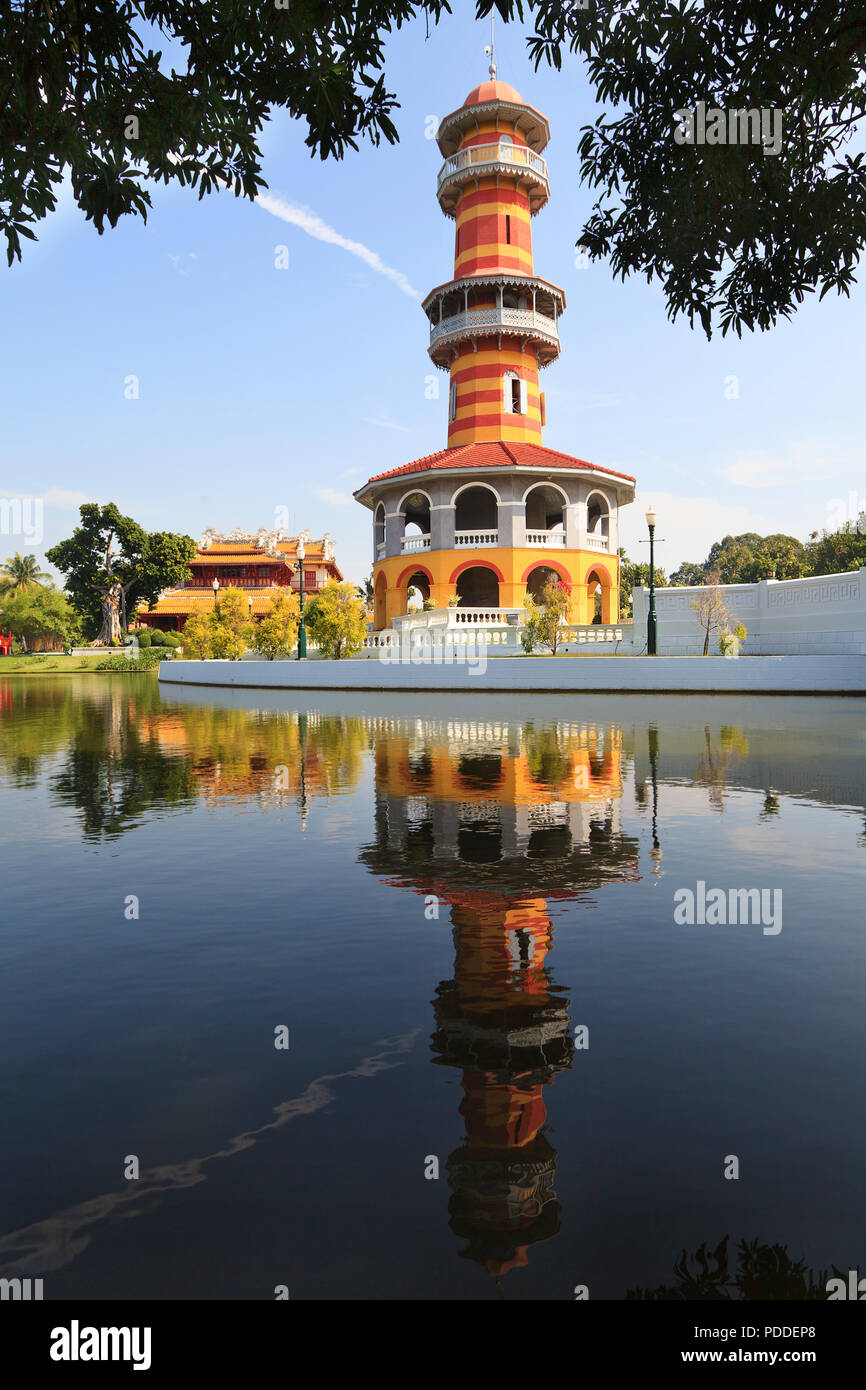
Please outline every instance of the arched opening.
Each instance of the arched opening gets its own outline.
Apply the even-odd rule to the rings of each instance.
[[[609,506],[606,499],[600,493],[593,493],[587,500],[587,534],[605,539],[609,539]]]
[[[374,589],[374,627],[377,631],[385,628],[387,619],[386,614],[386,581],[384,573],[380,572],[376,579]]]
[[[463,532],[498,531],[498,511],[496,495],[487,487],[479,486],[472,486],[462,490],[456,498],[455,511],[455,529],[457,533]]]
[[[485,864],[497,863],[502,857],[502,836],[501,827],[489,822],[468,823],[462,822],[458,826],[457,843],[458,858],[461,862]]]
[[[456,583],[457,594],[460,600],[459,608],[499,608],[499,581],[494,571],[483,566],[473,566],[463,571],[458,575]]]
[[[527,533],[555,533],[557,537],[564,537],[564,525],[565,517],[563,496],[559,490],[547,485],[539,485],[531,489],[525,500],[525,525]]]
[[[430,599],[430,581],[428,576],[420,571],[412,574],[408,577],[406,584],[406,612],[417,612],[422,610],[424,603]]]
[[[470,792],[492,792],[499,789],[502,777],[502,760],[500,754],[464,754],[459,758],[458,767],[459,780],[462,788]]]
[[[430,532],[430,501],[423,492],[412,492],[404,498],[400,508],[403,519],[403,532],[402,549],[406,551],[429,548]]]
[[[531,597],[536,603],[541,603],[543,591],[551,580],[557,583],[563,583],[562,578],[558,572],[547,566],[538,566],[529,573],[526,582],[526,588],[527,596]]]
[[[588,574],[586,580],[586,621],[590,623],[605,624],[613,622],[612,605],[612,591],[609,577],[603,569],[593,569]]]
[[[382,502],[376,508],[374,519],[374,537],[377,555],[384,546],[385,540],[385,508]]]

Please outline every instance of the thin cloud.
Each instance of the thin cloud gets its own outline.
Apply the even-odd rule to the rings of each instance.
[[[351,505],[354,500],[350,494],[326,486],[321,488],[316,489],[316,494],[320,500],[328,504],[342,506],[347,505]]]
[[[6,498],[25,500],[36,498],[42,502],[44,506],[49,506],[61,509],[77,509],[83,504],[94,500],[89,493],[61,489],[57,487],[51,487],[43,493],[8,491],[4,494]]]
[[[764,451],[756,451],[740,456],[723,470],[723,476],[728,483],[745,488],[756,489],[795,485],[813,479],[826,479],[836,476],[840,462],[826,446],[818,445],[796,444],[789,447],[787,453],[781,456]]]
[[[337,246],[362,260],[373,271],[391,280],[404,293],[416,300],[421,300],[422,294],[412,286],[404,273],[385,264],[378,254],[362,243],[343,236],[311,210],[300,205],[293,204],[267,194],[260,194],[255,201],[268,212],[282,220],[298,227],[312,237],[323,242]]]
[[[764,535],[781,530],[777,517],[766,516],[747,507],[720,502],[710,497],[679,496],[660,490],[645,490],[639,493],[634,503],[620,512],[620,541],[633,561],[648,562],[648,551],[645,512],[651,500],[658,513],[655,564],[670,574],[685,561],[700,563],[705,559],[712,544],[725,536],[754,532]]]
[[[381,418],[361,417],[362,421],[378,427],[384,428],[399,432],[408,433],[412,432],[409,428]]]

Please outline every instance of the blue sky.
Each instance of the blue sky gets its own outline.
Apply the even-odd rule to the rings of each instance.
[[[36,554],[72,532],[82,500],[114,501],[149,529],[257,528],[287,514],[291,528],[334,535],[338,562],[350,579],[370,570],[370,514],[350,498],[366,477],[445,447],[448,379],[438,372],[439,399],[430,399],[426,323],[419,297],[453,273],[453,223],[441,215],[434,194],[440,158],[429,130],[486,76],[486,30],[464,5],[428,36],[422,21],[393,36],[388,52],[388,84],[400,98],[398,147],[363,148],[340,163],[310,160],[302,127],[279,114],[264,137],[265,204],[156,187],[147,226],[131,218],[99,238],[67,197],[11,271],[0,265],[2,404],[0,415],[0,497],[44,497],[44,537]],[[660,561],[669,571],[685,559],[702,560],[712,541],[731,531],[786,531],[802,537],[866,505],[863,471],[863,383],[866,291],[856,286],[850,300],[811,297],[791,321],[765,334],[707,341],[684,322],[670,325],[660,289],[640,281],[614,282],[606,265],[578,268],[573,245],[593,198],[578,182],[577,139],[595,109],[580,63],[533,72],[520,28],[498,26],[498,74],[550,117],[551,202],[534,221],[535,271],[565,288],[569,305],[561,323],[563,354],[542,376],[548,406],[545,444],[637,476],[638,502],[623,513],[624,540],[632,556],[641,556],[646,502],[659,511]],[[19,537],[0,535],[1,554],[24,548]],[[125,382],[138,377],[139,399],[125,399]],[[288,269],[276,269],[280,246],[288,248]],[[725,393],[732,376],[740,394]]]

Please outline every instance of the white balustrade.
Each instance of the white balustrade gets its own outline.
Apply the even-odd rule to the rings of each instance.
[[[603,552],[609,552],[609,537],[592,535],[587,535],[586,540],[587,548]]]
[[[377,558],[380,558],[384,557],[386,549],[386,541],[382,541],[377,544],[376,548]]]
[[[406,554],[425,550],[430,548],[431,537],[429,533],[403,536],[401,542],[401,553]]]
[[[526,545],[531,546],[540,546],[552,548],[565,546],[565,534],[561,531],[546,530],[542,531],[526,531]]]
[[[546,162],[540,155],[526,147],[507,143],[496,142],[482,145],[473,145],[448,157],[439,171],[437,187],[440,192],[444,184],[457,175],[466,171],[482,173],[491,166],[498,165],[522,171],[532,171],[546,186],[549,182]]]
[[[430,340],[431,344],[440,338],[454,332],[466,329],[501,328],[515,328],[528,332],[539,332],[558,342],[559,338],[557,320],[537,310],[489,306],[484,308],[465,311],[442,319],[430,326]]]
[[[498,529],[490,530],[469,530],[461,529],[454,532],[455,542],[455,548],[496,546],[498,542]]]

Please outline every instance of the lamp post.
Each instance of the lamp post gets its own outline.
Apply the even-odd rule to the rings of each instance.
[[[218,595],[220,586],[218,578],[215,576],[212,582],[212,584],[214,595],[214,610],[215,614],[218,614]]]
[[[252,616],[253,602],[251,594],[248,598],[248,619],[251,624],[252,622]]]
[[[298,563],[297,567],[299,575],[299,607],[300,613],[299,620],[297,660],[306,659],[306,634],[304,616],[303,562],[306,554],[303,539],[299,537],[296,551]]]
[[[646,519],[649,531],[650,560],[649,565],[649,607],[647,621],[647,655],[657,655],[657,618],[655,604],[654,571],[654,540],[656,520],[657,515],[651,503],[646,513]]]

